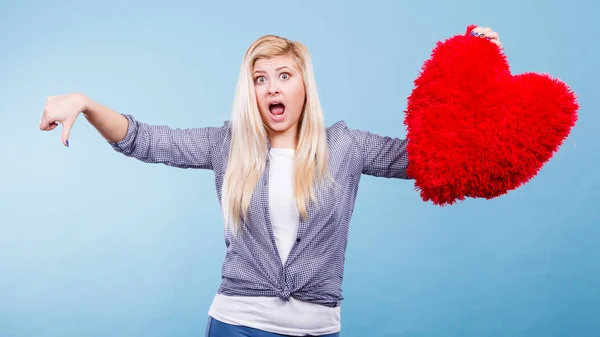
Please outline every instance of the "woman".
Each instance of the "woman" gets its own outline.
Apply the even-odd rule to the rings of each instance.
[[[40,128],[47,131],[55,129],[59,122],[63,125],[62,140],[67,147],[69,132],[80,112],[118,152],[148,163],[160,163],[181,168],[211,169],[215,173],[217,196],[224,215],[226,255],[222,268],[222,282],[210,308],[206,336],[338,336],[341,328],[340,318],[341,288],[349,224],[361,175],[406,179],[407,158],[406,140],[381,136],[367,132],[349,129],[343,121],[325,128],[309,53],[301,43],[274,36],[263,36],[252,44],[243,59],[235,99],[232,120],[219,127],[180,129],[145,124],[128,115],[122,115],[78,93],[49,97],[46,102]],[[478,27],[473,31],[500,46],[497,34],[490,29]]]

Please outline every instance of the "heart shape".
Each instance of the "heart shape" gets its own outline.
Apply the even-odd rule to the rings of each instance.
[[[404,122],[407,128],[409,166],[408,175],[415,180],[415,186],[424,201],[431,201],[437,205],[452,204],[467,197],[492,199],[519,187],[532,179],[560,147],[577,121],[578,104],[575,95],[566,84],[546,74],[531,73],[511,74],[507,59],[496,45],[485,39],[468,35],[476,25],[469,25],[465,35],[457,35],[437,44],[430,57],[424,64],[421,72],[414,82],[415,86],[409,97]]]

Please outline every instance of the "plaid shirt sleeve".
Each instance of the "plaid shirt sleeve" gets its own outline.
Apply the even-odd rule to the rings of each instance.
[[[362,170],[363,174],[379,177],[405,179],[411,179],[407,175],[408,160],[407,145],[407,140],[405,139],[379,135],[366,131],[348,129],[348,130],[362,150],[360,153],[363,165]]]
[[[212,151],[217,140],[221,138],[225,132],[225,127],[213,127],[191,128],[182,129],[169,127],[165,125],[150,125],[139,121],[130,115],[123,115],[129,120],[128,128],[125,138],[118,142],[110,142],[113,149],[125,155],[147,163],[158,163],[180,168],[213,169]]]

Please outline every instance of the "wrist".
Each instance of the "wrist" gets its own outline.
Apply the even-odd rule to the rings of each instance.
[[[94,102],[86,95],[82,93],[78,93],[78,98],[80,102],[81,109],[81,113],[85,115],[89,115],[93,113],[95,109],[94,108]]]

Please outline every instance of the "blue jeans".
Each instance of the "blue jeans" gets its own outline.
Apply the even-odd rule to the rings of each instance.
[[[290,336],[267,332],[260,330],[252,328],[240,326],[232,325],[219,321],[209,316],[209,319],[207,324],[206,333],[205,337],[288,337]],[[338,337],[341,335],[338,333],[333,333],[335,334],[330,334],[318,336],[319,337]]]

